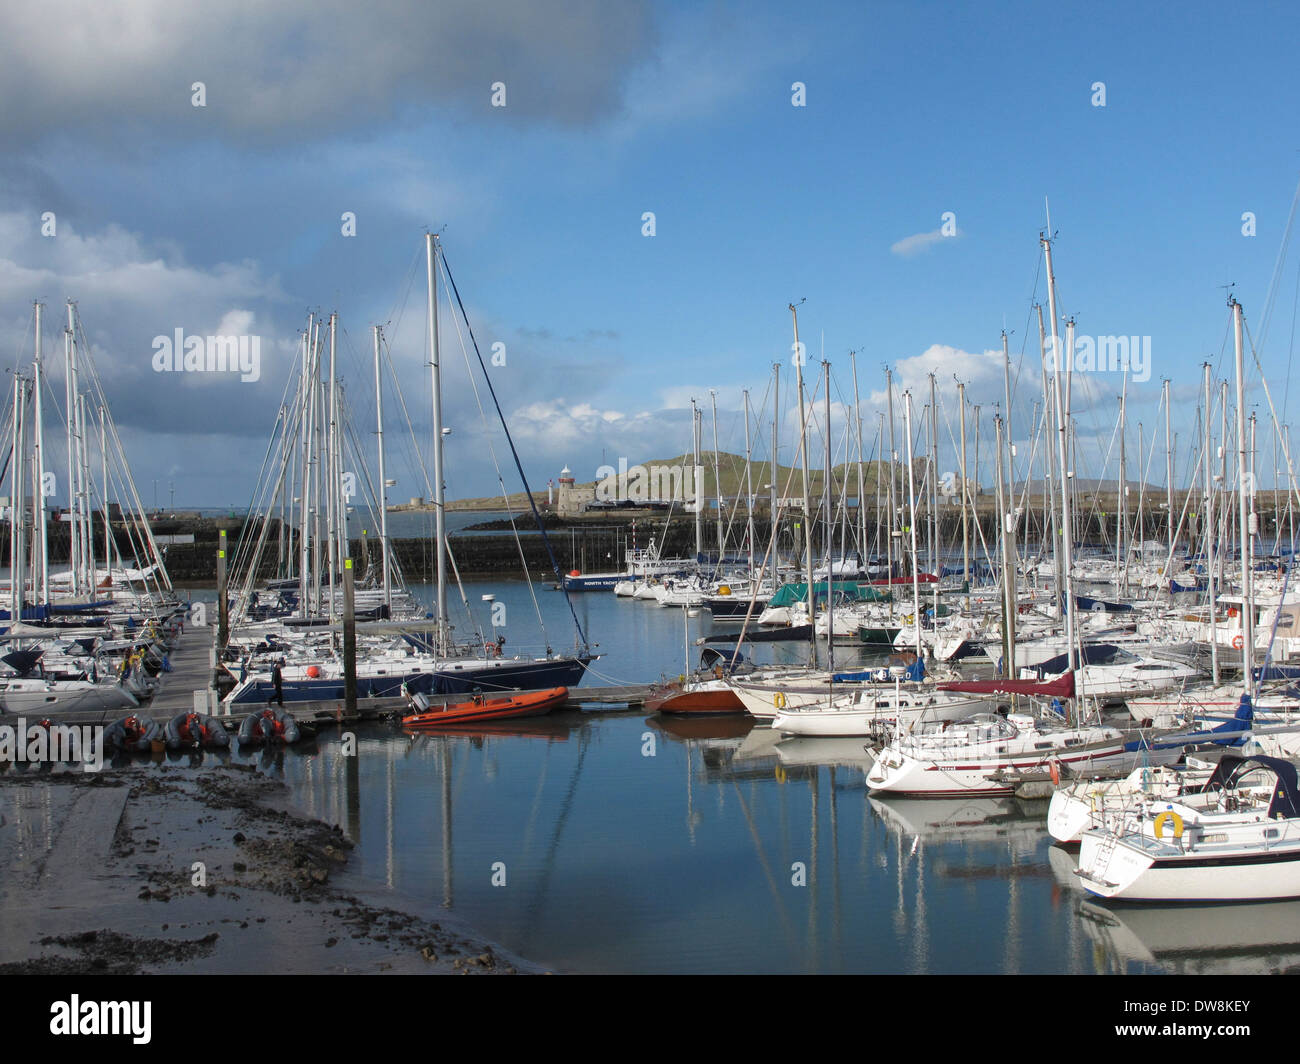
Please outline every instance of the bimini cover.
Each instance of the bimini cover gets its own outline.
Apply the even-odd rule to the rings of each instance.
[[[1123,653],[1118,646],[1111,644],[1092,644],[1083,646],[1080,653],[1076,654],[1077,664],[1081,666],[1110,664]],[[1064,673],[1070,666],[1069,653],[1056,656],[1036,666],[1037,674],[1041,677]]]
[[[706,670],[720,665],[728,672],[734,667],[738,667],[747,664],[746,658],[737,650],[722,652],[706,645],[701,652],[700,666]]]
[[[1213,774],[1202,789],[1208,791],[1232,786],[1244,775],[1257,767],[1267,768],[1275,774],[1276,780],[1268,811],[1268,819],[1289,819],[1300,818],[1300,782],[1295,764],[1286,760],[1261,755],[1248,757],[1226,754],[1221,759]]]
[[[44,650],[14,650],[0,658],[0,661],[12,668],[17,676],[26,677],[33,671],[43,655]]]

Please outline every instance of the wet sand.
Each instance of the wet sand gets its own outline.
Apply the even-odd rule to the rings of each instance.
[[[0,974],[517,974],[543,971],[488,942],[443,911],[402,897],[347,870],[352,844],[339,828],[299,815],[287,804],[288,788],[243,764],[197,769],[182,767],[107,769],[100,773],[4,769],[0,780]]]

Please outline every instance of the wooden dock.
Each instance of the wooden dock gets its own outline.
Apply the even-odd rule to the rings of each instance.
[[[213,712],[208,707],[215,704],[206,693],[211,689],[213,680],[212,655],[215,639],[215,628],[197,627],[185,632],[178,644],[167,656],[171,671],[160,673],[160,684],[151,701],[141,708],[146,714],[161,721],[170,719],[181,713],[196,710],[200,712]],[[196,693],[204,693],[196,703]]]

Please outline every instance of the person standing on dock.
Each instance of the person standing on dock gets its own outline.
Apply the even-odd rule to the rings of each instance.
[[[278,702],[279,706],[284,709],[281,662],[276,661],[272,669],[272,679],[274,686],[274,697],[268,701],[268,705],[274,702]]]

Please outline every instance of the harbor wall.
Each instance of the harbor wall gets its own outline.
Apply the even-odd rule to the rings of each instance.
[[[565,519],[546,513],[544,520],[559,571],[599,572],[621,570],[627,549],[648,547],[652,536],[662,557],[689,557],[695,553],[695,517],[689,514],[666,519],[661,513],[600,513]],[[508,519],[489,521],[449,538],[456,567],[463,577],[518,578],[526,571],[532,579],[553,580],[552,559],[530,513],[516,518],[521,534],[515,539]],[[156,517],[151,520],[155,536],[193,537],[193,542],[169,543],[164,558],[174,583],[211,585],[216,580],[216,552],[220,530],[227,530],[234,571],[241,571],[240,542],[246,523],[242,517]],[[1076,519],[1076,541],[1086,546],[1113,549],[1118,501],[1113,495],[1079,499],[1083,512]],[[437,571],[432,538],[395,538],[392,546],[405,578],[412,582],[430,582]],[[973,554],[983,556],[981,540],[994,551],[996,523],[993,500],[981,496],[968,520]],[[1284,496],[1275,507],[1270,493],[1262,493],[1257,503],[1261,541],[1270,550],[1280,524],[1285,535],[1289,525]],[[1147,498],[1137,538],[1163,541],[1168,533],[1163,491]],[[961,548],[962,524],[959,506],[943,504],[939,509],[938,539],[946,556]],[[1046,537],[1042,500],[1036,500],[1019,522],[1018,543],[1040,543]],[[783,520],[778,550],[782,560],[795,561],[802,553],[803,535],[797,516]],[[258,579],[274,578],[280,568],[278,521],[270,521]],[[52,522],[49,529],[50,565],[67,565],[71,531],[65,522]],[[141,540],[139,530],[115,520],[111,529],[121,557],[144,556],[135,547]],[[723,521],[728,554],[743,554],[746,522],[743,514]],[[770,539],[771,523],[764,511],[755,515],[755,558],[762,559]],[[353,538],[350,549],[364,580],[367,561],[378,562],[373,543]],[[850,551],[858,521],[853,509],[835,522],[836,553],[846,528]],[[704,551],[717,552],[716,515],[705,513],[702,520]],[[1182,544],[1200,544],[1199,516],[1191,513],[1183,521]],[[0,524],[0,565],[9,563],[10,527]],[[814,519],[813,538],[819,556],[825,547],[825,521]],[[917,542],[923,553],[929,542],[928,522],[923,513],[918,521]],[[95,556],[103,562],[103,525],[95,520]],[[878,539],[874,507],[867,515],[867,540]],[[1175,493],[1175,510],[1182,513],[1183,493]],[[1136,527],[1136,515],[1130,515],[1130,527]],[[249,536],[261,532],[259,523]]]

